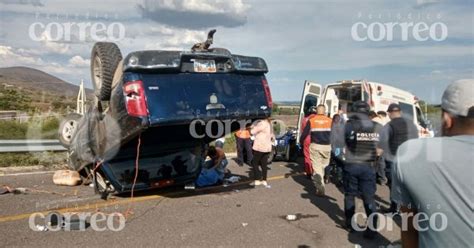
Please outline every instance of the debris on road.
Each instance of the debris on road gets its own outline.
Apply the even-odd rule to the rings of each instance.
[[[53,183],[57,185],[71,186],[75,186],[79,185],[82,181],[80,176],[78,172],[77,171],[67,170],[59,170],[54,173],[53,178]]]
[[[241,178],[238,176],[232,176],[230,177],[225,179],[224,181],[230,184],[234,183],[238,183],[239,182]]]
[[[297,218],[297,216],[292,214],[290,214],[286,216],[286,219],[289,221],[295,221]]]
[[[7,186],[2,186],[0,189],[0,195],[7,194],[7,193],[11,193],[11,188],[10,188]]]
[[[248,223],[242,223],[243,228],[244,227],[248,226]]]
[[[47,226],[43,225],[41,225],[37,224],[36,227],[37,231],[40,231],[45,232],[49,230]]]
[[[27,188],[14,188],[7,186],[3,185],[1,189],[0,187],[0,195],[7,194],[7,193],[20,194],[26,194],[28,190]]]
[[[26,188],[15,188],[10,191],[14,194],[27,194],[28,189]]]

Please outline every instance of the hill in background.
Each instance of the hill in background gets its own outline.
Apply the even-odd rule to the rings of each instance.
[[[39,70],[27,67],[10,67],[6,68],[0,68],[0,99],[0,110],[20,110],[24,111],[35,110],[43,111],[52,110],[64,110],[67,106],[75,108],[76,100],[79,89],[78,85],[72,84]],[[86,93],[88,100],[92,99],[93,90],[86,89]]]

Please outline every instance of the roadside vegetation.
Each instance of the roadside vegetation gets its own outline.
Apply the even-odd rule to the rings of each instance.
[[[16,120],[0,120],[0,140],[3,139],[57,139],[57,132],[59,125],[60,120],[55,117],[47,117],[45,118],[32,118],[31,120],[24,122],[20,122]]]
[[[43,166],[47,168],[59,168],[64,167],[67,163],[67,152],[33,152],[31,153],[0,153],[0,167],[7,167],[30,166],[39,166],[37,165]]]

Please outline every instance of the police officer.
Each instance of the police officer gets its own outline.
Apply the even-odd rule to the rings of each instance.
[[[344,207],[347,227],[351,232],[354,230],[352,224],[352,218],[355,213],[355,196],[360,195],[363,201],[365,210],[368,217],[377,210],[374,199],[376,190],[376,174],[375,165],[378,155],[377,147],[382,126],[370,119],[368,115],[370,108],[368,104],[359,100],[352,105],[353,110],[346,124],[344,133],[345,137],[346,145],[343,173],[343,182],[345,194]],[[377,222],[377,216],[373,216],[368,220],[374,222],[369,224],[363,237],[373,239],[377,232],[368,227],[373,226],[376,230]]]
[[[412,119],[406,118],[404,117],[399,104],[393,103],[389,105],[387,111],[389,116],[391,120],[384,127],[381,136],[380,148],[383,149],[383,156],[385,159],[385,170],[387,181],[387,185],[391,190],[392,172],[391,174],[392,169],[396,167],[395,161],[396,153],[399,146],[405,142],[410,139],[414,139],[418,138],[418,130],[414,123]],[[389,208],[382,211],[388,213],[393,213],[397,211],[397,204],[392,198],[392,196],[390,196],[391,204]]]

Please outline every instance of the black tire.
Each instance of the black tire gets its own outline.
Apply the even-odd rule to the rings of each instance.
[[[95,94],[100,101],[109,101],[111,94],[111,88],[115,71],[118,65],[122,60],[122,55],[120,50],[115,43],[105,42],[96,42],[92,50],[91,57],[91,76]]]
[[[82,118],[82,115],[75,113],[71,113],[67,115],[66,115],[59,125],[58,134],[58,138],[60,142],[65,148],[69,148],[71,143],[72,138],[78,125],[79,120]]]

